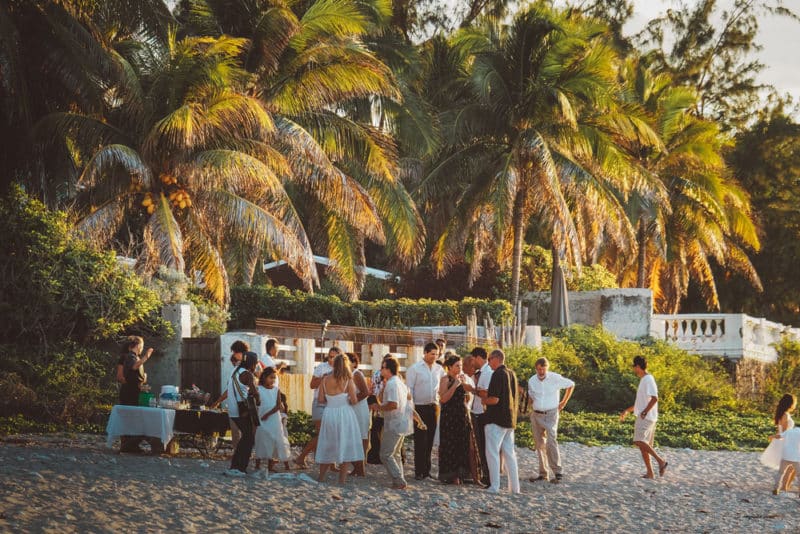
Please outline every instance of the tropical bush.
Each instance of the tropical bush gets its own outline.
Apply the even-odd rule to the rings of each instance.
[[[762,450],[768,443],[768,436],[773,433],[774,427],[768,415],[752,412],[743,412],[732,410],[713,410],[705,411],[679,410],[660,413],[656,436],[656,446],[702,450]],[[619,421],[618,413],[573,412],[564,410],[561,415],[559,426],[559,440],[576,442],[591,446],[632,445],[633,418],[629,416],[623,423]],[[529,422],[522,420],[518,425],[515,435],[517,446],[530,448],[534,446]]]
[[[28,345],[41,343],[45,345],[66,339],[82,341],[97,340],[116,335],[130,325],[143,322],[157,329],[163,326],[158,314],[160,303],[157,295],[145,287],[137,275],[117,263],[114,253],[99,251],[90,244],[71,235],[66,216],[63,212],[48,211],[42,203],[29,197],[21,189],[14,189],[0,200],[0,225],[4,233],[4,245],[0,251],[0,292],[3,296],[0,306],[0,342],[20,342]]]
[[[136,273],[118,264],[115,254],[101,251],[70,233],[66,215],[62,212],[48,211],[42,203],[32,199],[20,189],[13,189],[0,202],[0,224],[4,229],[4,246],[0,251],[0,344],[0,386],[4,392],[0,407],[0,415],[22,414],[53,422],[85,422],[91,419],[98,405],[111,404],[115,395],[111,373],[116,357],[97,347],[127,330],[132,332],[170,334],[172,329],[159,317],[160,301],[157,294],[146,287]]]
[[[715,408],[735,405],[734,389],[720,364],[686,352],[663,342],[650,340],[639,342],[617,340],[614,335],[599,328],[575,326],[555,333],[552,338],[539,349],[519,347],[507,351],[507,364],[516,371],[520,379],[527,379],[535,373],[534,364],[539,357],[547,357],[551,364],[551,369],[573,379],[577,384],[570,404],[574,410],[602,411],[618,412],[634,403],[638,380],[631,369],[633,356],[642,355],[647,359],[648,369],[656,378],[659,389],[659,406],[666,411],[676,408],[700,409]]]
[[[511,308],[508,302],[500,300],[491,301],[471,298],[466,298],[459,302],[448,300],[439,301],[427,299],[413,300],[409,299],[345,302],[336,296],[322,295],[310,295],[301,291],[291,291],[282,287],[255,286],[232,288],[230,328],[253,328],[256,317],[308,322],[321,322],[328,320],[335,324],[392,328],[432,325],[463,325],[466,317],[474,307],[480,317],[490,315],[496,322],[511,315]]]
[[[784,393],[800,394],[800,343],[786,339],[776,346],[778,357],[775,363],[767,367],[764,385],[763,397],[765,406],[772,408]]]

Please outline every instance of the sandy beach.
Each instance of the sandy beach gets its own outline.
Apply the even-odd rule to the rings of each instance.
[[[269,532],[408,532],[422,528],[430,532],[473,532],[491,530],[518,532],[570,531],[575,532],[726,532],[800,531],[800,500],[795,493],[771,495],[773,472],[758,463],[758,453],[661,449],[670,463],[665,477],[654,480],[642,480],[643,467],[638,451],[628,446],[590,447],[572,443],[561,444],[565,476],[561,484],[527,481],[537,468],[533,451],[518,449],[523,494],[492,496],[469,485],[452,487],[432,480],[414,481],[412,465],[405,465],[410,487],[405,491],[391,490],[382,466],[369,466],[366,479],[349,479],[344,487],[335,484],[333,475],[328,484],[318,484],[299,474],[317,476],[314,469],[261,479],[224,477],[228,462],[221,456],[208,460],[185,452],[173,457],[122,455],[105,447],[105,437],[88,435],[10,436],[0,441],[0,532]]]

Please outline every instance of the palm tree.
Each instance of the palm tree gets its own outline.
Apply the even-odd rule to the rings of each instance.
[[[3,170],[2,189],[15,179],[52,207],[69,194],[70,181],[63,172],[49,172],[36,143],[35,126],[44,115],[57,110],[72,109],[95,113],[102,109],[107,88],[96,80],[120,79],[125,65],[118,61],[118,53],[109,47],[102,28],[113,28],[117,35],[137,35],[151,39],[166,38],[168,24],[175,22],[162,0],[142,0],[134,3],[124,0],[109,0],[102,2],[82,0],[8,0],[0,4],[0,88],[0,128],[15,135],[7,135],[0,147],[0,166]],[[61,155],[67,157],[62,145]]]
[[[391,14],[391,4],[385,1],[317,0],[304,6],[291,5],[280,0],[257,2],[245,0],[187,0],[181,5],[191,26],[248,38],[249,44],[244,54],[244,65],[254,76],[248,92],[261,101],[275,124],[275,148],[285,156],[289,169],[287,186],[309,233],[314,247],[323,248],[332,260],[332,274],[351,297],[357,297],[363,285],[364,244],[366,239],[385,245],[389,255],[394,257],[399,267],[408,267],[418,262],[424,251],[424,226],[415,205],[402,183],[402,171],[390,123],[374,120],[376,107],[399,101],[402,95],[390,70],[363,42],[383,29]]]
[[[697,105],[697,95],[691,88],[674,85],[669,75],[654,72],[637,59],[631,59],[623,72],[628,86],[627,95],[648,112],[654,128],[664,142],[663,148],[657,150],[630,141],[626,147],[638,160],[646,187],[640,188],[629,199],[628,207],[632,222],[637,226],[638,254],[636,264],[636,286],[653,288],[656,308],[664,313],[677,313],[682,298],[686,296],[690,279],[697,281],[709,309],[719,309],[719,303],[710,260],[743,274],[757,289],[761,287],[759,278],[747,255],[746,249],[758,250],[760,245],[746,193],[731,179],[722,155],[725,140],[715,123],[696,117],[692,111]]]
[[[155,40],[128,45],[115,44],[127,78],[107,88],[109,94],[103,114],[57,113],[46,118],[42,127],[52,127],[68,141],[76,165],[82,168],[77,208],[79,230],[104,242],[118,237],[121,225],[142,238],[141,266],[151,269],[160,263],[178,270],[203,273],[207,289],[218,302],[227,302],[229,279],[224,259],[226,252],[233,249],[271,250],[287,261],[311,290],[316,277],[310,245],[293,205],[285,191],[282,179],[289,171],[289,164],[272,146],[279,129],[261,101],[242,92],[250,77],[237,63],[247,44],[244,39],[199,37],[179,40],[171,33],[163,47]]]
[[[617,138],[635,135],[654,143],[658,141],[645,123],[615,104],[615,53],[604,42],[605,28],[568,12],[557,12],[537,3],[504,28],[485,20],[483,28],[463,30],[454,37],[455,57],[460,60],[472,94],[461,98],[442,114],[443,129],[448,135],[448,146],[417,191],[422,203],[444,196],[455,198],[455,214],[435,243],[432,255],[438,272],[442,273],[466,253],[474,279],[486,254],[494,251],[502,264],[512,259],[512,300],[518,300],[521,255],[526,231],[534,219],[557,250],[565,250],[573,263],[579,266],[584,255],[592,255],[603,240],[629,241],[632,233],[617,195],[627,187],[629,160],[617,146]]]

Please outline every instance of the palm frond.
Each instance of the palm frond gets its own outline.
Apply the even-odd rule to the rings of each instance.
[[[335,166],[310,134],[298,125],[284,118],[277,123],[278,139],[287,151],[289,163],[293,171],[293,181],[318,200],[329,209],[336,209],[346,222],[363,234],[366,238],[379,243],[384,242],[385,237],[378,212],[372,200],[362,186]]]
[[[169,200],[162,193],[154,201],[155,210],[147,222],[146,231],[149,239],[155,244],[160,263],[179,272],[185,272],[185,263],[183,253],[183,234],[179,225],[173,214]]]
[[[327,254],[331,261],[328,272],[332,274],[338,285],[346,291],[350,299],[356,299],[363,288],[365,277],[363,270],[364,263],[363,240],[346,222],[336,211],[329,211],[325,216],[325,224],[327,232]]]
[[[199,211],[195,210],[188,210],[184,223],[186,229],[185,236],[186,250],[191,270],[197,270],[202,273],[206,291],[218,304],[227,305],[229,301],[229,283],[226,269],[218,249],[208,237],[213,233]]]
[[[152,185],[152,175],[149,167],[135,150],[125,145],[111,144],[103,147],[95,153],[87,164],[79,179],[79,184],[91,189],[95,187],[100,179],[104,177],[106,173],[120,167],[132,178],[133,182],[148,190]]]
[[[318,279],[311,249],[305,238],[305,234],[299,235],[281,220],[261,206],[232,192],[220,189],[198,193],[198,201],[202,203],[212,222],[219,221],[219,228],[230,228],[233,235],[243,242],[258,248],[265,248],[269,247],[277,252],[297,274],[303,282],[307,289],[312,290]]]

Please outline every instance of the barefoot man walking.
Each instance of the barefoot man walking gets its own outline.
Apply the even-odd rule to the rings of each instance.
[[[633,442],[640,450],[647,471],[643,478],[655,478],[650,457],[655,458],[659,466],[659,475],[663,476],[668,465],[667,461],[657,454],[653,448],[655,429],[658,413],[658,390],[654,377],[646,371],[647,364],[645,358],[637,355],[633,360],[633,370],[640,380],[634,405],[624,410],[620,416],[620,421],[624,420],[628,413],[634,413],[636,417]]]

